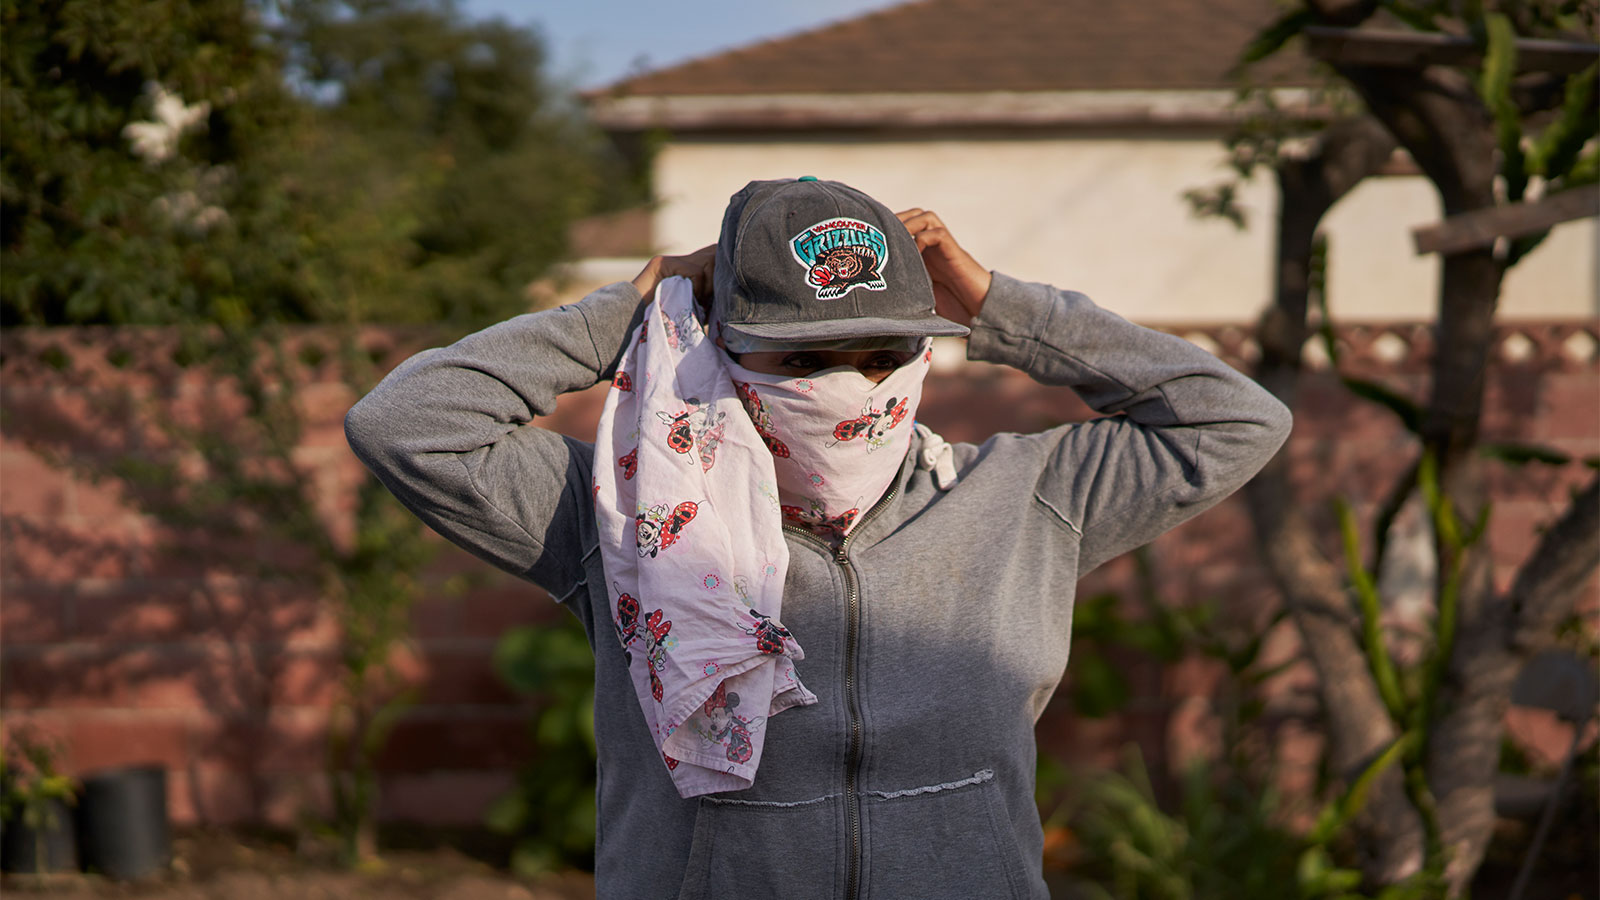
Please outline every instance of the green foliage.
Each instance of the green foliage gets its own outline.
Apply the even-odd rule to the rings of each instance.
[[[60,752],[59,745],[40,738],[29,729],[12,726],[6,732],[5,746],[0,753],[0,822],[18,823],[36,833],[34,871],[42,875],[49,870],[46,856],[48,843],[38,835],[68,823],[59,822],[56,811],[60,805],[75,805],[79,788],[77,780],[56,770],[55,761]]]
[[[0,64],[0,259],[0,324],[219,322],[244,310],[257,322],[451,321],[468,327],[527,310],[525,287],[564,255],[566,227],[579,216],[640,199],[639,185],[599,136],[540,74],[543,52],[534,34],[502,23],[470,24],[445,0],[339,3],[304,0],[274,3],[269,17],[257,0],[68,0],[45,4],[0,0],[8,50]],[[159,124],[184,109],[191,115],[181,129]]]
[[[537,751],[535,759],[520,773],[517,786],[492,805],[485,822],[494,831],[517,838],[512,860],[513,868],[525,875],[539,874],[563,865],[590,865],[596,834],[593,652],[577,619],[565,616],[560,625],[518,628],[503,635],[494,652],[494,665],[501,678],[517,692],[537,698],[541,702],[531,727]]]
[[[1440,828],[1428,782],[1426,766],[1431,729],[1438,712],[1436,699],[1451,662],[1467,551],[1479,544],[1487,532],[1490,508],[1486,505],[1471,524],[1462,522],[1452,500],[1443,492],[1436,462],[1430,453],[1424,453],[1416,469],[1415,484],[1426,504],[1441,552],[1437,604],[1430,645],[1415,673],[1399,673],[1384,641],[1380,620],[1381,602],[1376,590],[1376,573],[1364,564],[1353,511],[1341,500],[1337,504],[1347,570],[1359,615],[1361,645],[1376,686],[1400,738],[1379,757],[1378,763],[1398,754],[1408,797],[1423,821],[1428,871],[1442,871],[1446,851],[1439,841]],[[1380,539],[1388,524],[1380,522]],[[1365,773],[1356,785],[1369,777]]]
[[[47,3],[0,0],[6,51],[0,63],[0,223],[0,324],[166,322],[207,318],[213,297],[239,292],[241,279],[256,283],[263,301],[291,310],[299,302],[289,272],[266,262],[285,245],[272,216],[262,215],[249,165],[265,150],[262,139],[290,115],[272,48],[262,43],[251,6],[242,0],[65,0]],[[155,85],[171,92],[169,114],[186,106],[193,119],[185,128],[157,129],[151,122],[163,105]],[[139,127],[158,131],[143,158],[135,152],[132,137]]]
[[[238,414],[182,418],[155,399],[140,410],[161,438],[138,454],[78,463],[132,485],[145,510],[170,526],[241,538],[299,561],[287,567],[231,558],[227,565],[249,576],[280,579],[315,592],[335,613],[341,627],[342,697],[327,746],[337,828],[352,862],[375,856],[375,757],[412,698],[389,662],[405,639],[420,572],[432,553],[421,524],[370,477],[360,484],[350,522],[329,520],[321,482],[303,459],[301,386],[308,370],[334,368],[356,396],[375,381],[374,358],[358,344],[354,326],[373,321],[479,324],[527,310],[526,286],[564,254],[567,225],[576,217],[639,199],[640,183],[543,74],[538,36],[501,22],[468,23],[448,0],[57,0],[45,4],[0,0],[6,50],[0,66],[0,324],[158,324],[182,329],[170,362],[202,373],[224,405],[239,401]],[[301,340],[283,326],[306,321],[342,325],[324,345]]]
[[[1140,755],[1130,748],[1121,773],[1102,773],[1087,782],[1073,817],[1085,850],[1083,872],[1098,883],[1083,887],[1092,896],[1125,900],[1360,900],[1371,895],[1363,892],[1360,872],[1337,864],[1330,842],[1365,800],[1363,779],[1323,810],[1318,823],[1335,822],[1302,836],[1285,823],[1291,811],[1271,788],[1255,789],[1235,778],[1223,777],[1208,764],[1198,763],[1188,769],[1178,786],[1179,795],[1172,813],[1161,806]],[[1424,873],[1376,895],[1391,900],[1445,897],[1435,873]]]
[[[1507,199],[1511,202],[1521,201],[1528,182],[1528,163],[1522,151],[1521,113],[1511,95],[1512,82],[1516,72],[1516,36],[1509,18],[1502,14],[1491,14],[1484,21],[1487,45],[1478,84],[1480,93],[1494,121],[1495,134],[1501,158],[1501,172],[1505,178]]]
[[[1341,500],[1336,504],[1348,573],[1353,587],[1361,622],[1361,643],[1379,694],[1390,715],[1398,720],[1404,717],[1406,702],[1401,692],[1400,682],[1383,641],[1381,626],[1381,602],[1377,594],[1375,576],[1362,564],[1361,549],[1354,514],[1350,507]]]
[[[1437,20],[1441,13],[1440,4],[1431,0],[1380,0],[1379,6],[1405,24],[1416,30],[1430,32],[1436,32],[1440,29]]]
[[[1481,456],[1519,467],[1532,463],[1561,466],[1572,462],[1572,456],[1562,451],[1546,446],[1514,441],[1485,441],[1478,446],[1477,451]]]
[[[480,323],[527,310],[524,288],[566,253],[566,226],[578,216],[642,199],[608,144],[539,73],[544,53],[535,35],[501,22],[467,23],[446,3],[396,0],[344,3],[303,0],[286,4],[280,37],[308,94],[319,99],[300,138],[305,147],[283,168],[307,242],[303,253],[324,301],[366,320]]]
[[[1292,39],[1300,34],[1306,27],[1315,23],[1315,17],[1310,10],[1303,7],[1295,7],[1286,11],[1262,29],[1246,46],[1237,63],[1239,70],[1261,61],[1277,53]]]

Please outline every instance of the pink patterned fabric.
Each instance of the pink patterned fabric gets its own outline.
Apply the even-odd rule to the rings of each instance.
[[[725,360],[734,387],[773,458],[783,520],[829,536],[846,536],[892,484],[910,447],[914,419],[932,356],[926,339],[914,358],[877,383],[851,367],[835,367],[803,377],[785,377],[754,372]]]
[[[804,652],[780,619],[789,554],[783,536],[784,511],[795,522],[844,535],[888,488],[905,456],[929,355],[926,350],[877,385],[853,369],[833,369],[798,379],[762,375],[737,367],[707,338],[687,279],[673,278],[662,282],[617,370],[597,432],[594,491],[601,548],[618,640],[625,649],[638,702],[677,789],[683,798],[750,787],[761,759],[768,716],[817,701],[798,679],[795,664]]]

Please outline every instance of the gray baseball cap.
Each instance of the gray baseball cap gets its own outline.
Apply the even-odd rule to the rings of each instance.
[[[805,341],[882,336],[965,336],[970,329],[935,314],[932,286],[914,240],[891,210],[864,193],[841,183],[806,177],[794,180],[753,181],[732,197],[725,213],[717,250],[711,318],[727,332],[765,341]]]

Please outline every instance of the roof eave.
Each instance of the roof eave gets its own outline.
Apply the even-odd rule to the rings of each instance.
[[[1153,126],[1182,127],[1235,125],[1251,114],[1232,89],[1188,90],[1015,91],[938,93],[593,96],[589,100],[592,117],[603,128],[617,133],[663,129],[675,132],[840,129],[924,129],[974,127],[1014,127],[1029,128]],[[1286,86],[1272,91],[1276,109],[1293,117],[1320,118],[1329,114],[1311,89]]]

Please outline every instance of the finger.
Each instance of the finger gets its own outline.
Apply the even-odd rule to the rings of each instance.
[[[920,208],[912,208],[910,209],[897,212],[896,215],[900,221],[905,222],[914,217],[923,213],[925,211]]]
[[[950,236],[949,231],[941,225],[927,226],[913,233],[919,252],[944,243]]]
[[[902,220],[908,231],[914,235],[928,229],[937,228],[943,228],[944,224],[936,213],[925,210],[918,210],[915,215]]]

